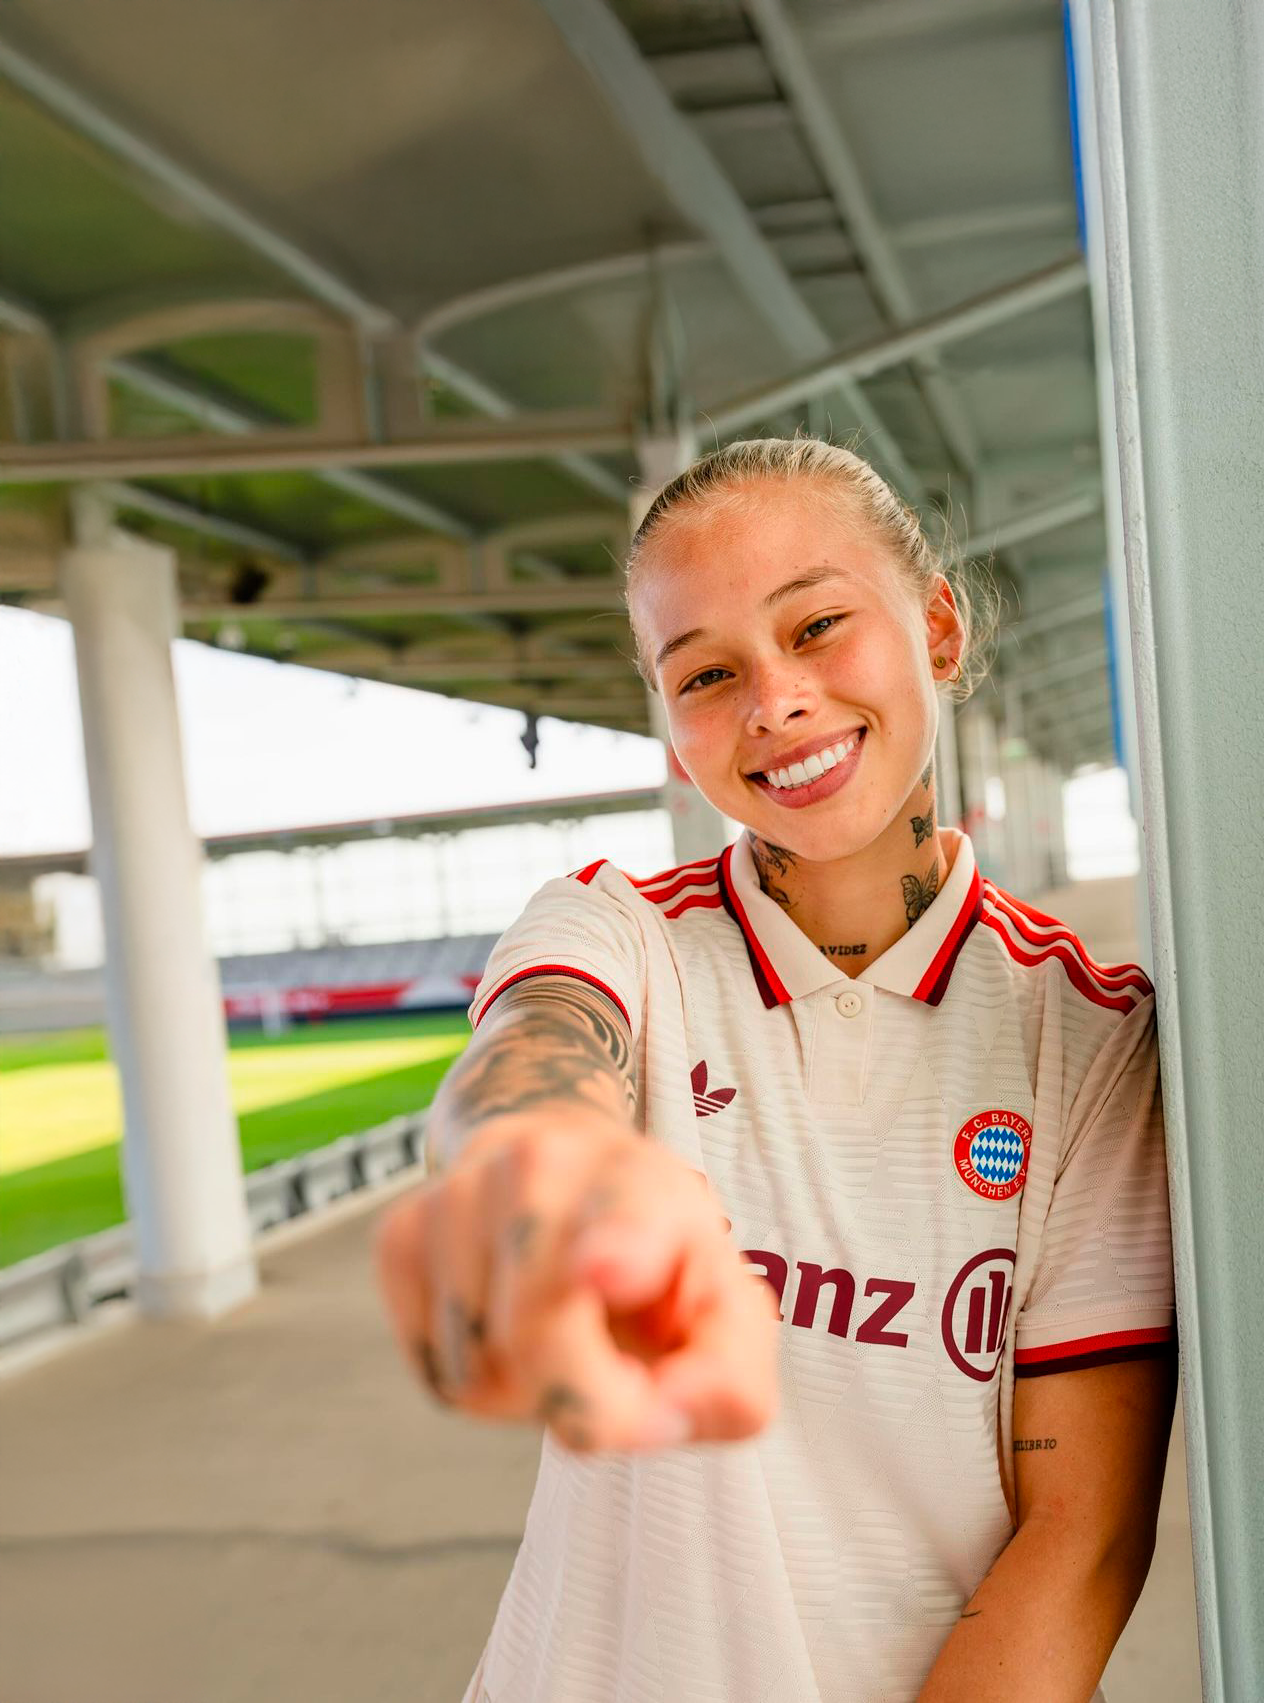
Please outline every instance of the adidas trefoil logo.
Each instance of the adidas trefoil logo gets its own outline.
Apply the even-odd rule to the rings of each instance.
[[[723,1109],[734,1099],[737,1091],[734,1087],[707,1089],[708,1073],[707,1063],[704,1059],[696,1065],[691,1074],[691,1079],[696,1115],[701,1116],[711,1115]]]

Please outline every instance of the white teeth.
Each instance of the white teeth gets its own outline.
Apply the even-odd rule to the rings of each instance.
[[[857,733],[847,740],[812,756],[801,763],[795,763],[786,768],[767,772],[766,778],[771,785],[778,789],[790,788],[805,784],[831,769],[844,759],[854,748],[861,735]]]

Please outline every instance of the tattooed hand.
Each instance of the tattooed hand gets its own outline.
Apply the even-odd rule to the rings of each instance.
[[[489,1013],[431,1110],[445,1126],[445,1169],[425,1187],[390,1207],[380,1224],[377,1247],[379,1278],[403,1352],[440,1402],[486,1418],[541,1423],[573,1451],[653,1449],[693,1441],[739,1440],[761,1433],[776,1411],[776,1307],[772,1290],[732,1247],[719,1206],[700,1173],[637,1129],[627,1110],[634,1095],[630,1035],[616,1008],[572,978],[531,978],[493,1024]],[[550,1023],[570,1030],[549,1038]]]

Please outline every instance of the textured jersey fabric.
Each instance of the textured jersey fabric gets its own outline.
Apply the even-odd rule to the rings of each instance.
[[[941,891],[903,937],[853,979],[762,892],[745,835],[717,857],[638,879],[603,861],[544,883],[494,948],[469,1010],[475,1027],[508,986],[535,973],[568,972],[604,989],[628,1016],[638,1057],[639,1123],[707,1179],[756,1281],[772,1283],[780,1305],[780,1414],[761,1436],[738,1443],[693,1444],[654,1455],[571,1455],[546,1432],[525,1534],[465,1703],[912,1703],[960,1611],[1013,1534],[1012,1415],[1014,1379],[1172,1350],[1176,1328],[1153,988],[1138,966],[1098,966],[1069,929],[983,879],[967,835],[942,829],[951,866]]]

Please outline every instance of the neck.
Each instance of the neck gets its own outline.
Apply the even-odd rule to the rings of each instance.
[[[857,976],[908,931],[933,901],[946,878],[950,861],[938,827],[933,765],[929,765],[902,810],[883,833],[860,852],[832,861],[810,861],[746,830],[761,887],[843,973]]]

